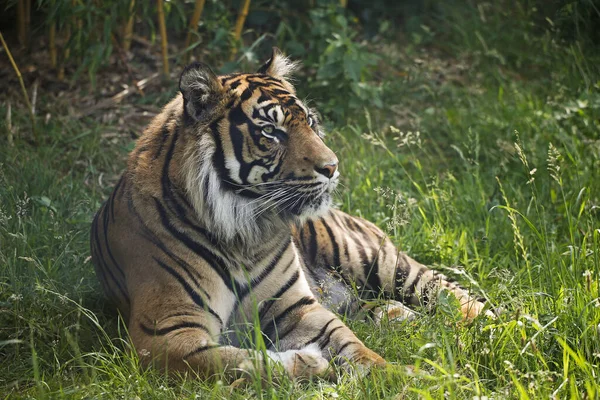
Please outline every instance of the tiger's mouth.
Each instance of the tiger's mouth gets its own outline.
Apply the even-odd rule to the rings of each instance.
[[[296,180],[290,181],[283,180],[264,183],[254,188],[259,190],[260,194],[254,192],[252,198],[248,200],[248,205],[253,205],[254,211],[254,217],[257,219],[263,216],[276,216],[283,219],[311,217],[326,212],[331,204],[332,195],[338,183],[338,177],[323,181],[319,180],[301,181]],[[247,191],[242,189],[238,189],[237,194],[247,197]]]

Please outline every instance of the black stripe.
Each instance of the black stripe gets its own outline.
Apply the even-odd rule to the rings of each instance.
[[[364,270],[365,279],[368,287],[370,287],[372,291],[372,295],[377,296],[381,290],[381,281],[379,275],[379,250],[375,255],[371,264],[371,265],[367,264],[363,266]]]
[[[111,204],[110,210],[111,208],[111,221],[113,222],[115,221],[114,208],[114,202],[116,198],[116,195],[122,185],[124,177],[122,175],[121,177],[114,188],[109,200]]]
[[[319,333],[307,342],[305,344],[303,347],[307,346],[318,341],[320,341],[322,337],[326,332],[328,328],[331,323],[337,320],[337,318],[333,318],[327,322],[319,332]]]
[[[321,222],[327,232],[329,236],[332,247],[333,253],[333,268],[337,268],[341,266],[340,257],[339,247],[336,241],[336,239],[331,228],[330,227],[323,218],[321,218]]]
[[[193,207],[187,198],[188,197],[177,188],[174,188],[173,184],[170,178],[170,163],[171,163],[176,145],[179,138],[179,126],[176,125],[173,132],[173,138],[170,145],[164,160],[163,161],[163,166],[161,178],[163,197],[167,205],[169,205],[171,210],[175,209],[174,213],[182,219],[189,221],[186,216],[186,208],[193,211]],[[166,137],[164,139],[166,142]]]
[[[404,296],[409,296],[409,299],[410,298],[416,295],[415,290],[416,290],[416,286],[419,282],[420,281],[422,276],[427,270],[424,268],[420,268],[415,278],[411,283],[407,289],[403,291]]]
[[[147,326],[140,322],[140,327],[145,334],[152,336],[163,336],[174,331],[182,329],[186,329],[190,328],[203,330],[207,333],[209,333],[208,329],[203,325],[198,323],[190,322],[181,322],[183,323],[176,324],[169,327],[159,329],[153,328]]]
[[[209,344],[211,345],[207,345],[201,346],[190,352],[181,358],[185,359],[184,360],[190,357],[198,354],[202,352],[216,348],[221,347],[219,344]]]
[[[161,132],[161,140],[160,140],[158,148],[152,159],[152,161],[156,161],[159,157],[169,137],[171,132],[167,124],[171,120],[167,120],[165,123]]]
[[[256,278],[252,279],[252,287],[259,285],[275,268],[280,261],[286,251],[290,247],[291,241],[291,237],[281,248],[275,255],[264,270],[259,274]],[[242,293],[237,293],[240,303],[249,292],[250,286],[249,284]]]
[[[104,240],[106,251],[111,261],[115,268],[121,276],[122,279],[124,279],[125,275],[122,269],[117,262],[113,254],[108,240],[109,220],[109,215],[107,211],[107,205],[109,208],[111,204],[105,203],[103,210],[102,209],[103,215],[103,226]]]
[[[92,222],[92,227],[90,240],[90,244],[91,252],[94,262],[95,269],[97,272],[98,277],[101,283],[105,293],[110,299],[115,299],[118,297],[112,288],[107,279],[106,272],[106,268],[98,264],[103,264],[104,262],[102,258],[98,253],[96,242],[94,238],[97,228],[98,212]]]
[[[156,198],[153,198],[163,226],[178,240],[182,243],[190,250],[205,260],[208,264],[219,276],[223,282],[232,293],[242,293],[245,287],[234,281],[230,275],[223,259],[207,248],[186,234],[176,229],[172,224],[167,215],[164,207],[160,201]]]
[[[280,342],[286,338],[290,333],[294,332],[296,328],[301,321],[301,319],[296,319],[293,323],[286,327],[288,328],[286,329],[280,333],[278,332],[277,338],[273,338],[276,340],[280,341]]]
[[[320,347],[325,350],[329,344],[332,336],[334,332],[338,330],[343,328],[345,326],[339,326],[337,327],[332,329],[329,333],[326,338],[323,342]]]
[[[360,239],[353,228],[355,224],[351,217],[347,216],[344,219],[346,223],[346,227],[349,234],[352,237],[358,251],[361,265],[364,267],[366,265],[370,265],[367,254],[366,255],[365,249]],[[366,280],[366,275],[365,278]]]
[[[340,240],[342,241],[343,245],[343,249],[344,255],[346,260],[350,260],[349,250],[347,237],[346,237],[342,233]],[[346,231],[348,228],[338,216],[335,210],[332,210],[329,214],[333,220],[334,220],[338,227],[343,227]]]
[[[211,297],[202,286],[202,284],[198,281],[204,279],[198,272],[198,271],[187,262],[172,252],[167,247],[146,225],[142,217],[136,209],[131,198],[128,203],[130,212],[137,218],[141,228],[142,228],[141,236],[145,239],[149,241],[161,250],[166,255],[176,263],[179,267],[183,269],[186,274],[203,293],[209,301]]]
[[[220,137],[219,125],[223,118],[219,118],[210,124],[210,128],[212,135],[214,139],[216,148],[213,157],[213,164],[215,167],[221,181],[225,182],[229,179],[228,175],[228,171],[225,165],[225,155],[224,150],[222,146],[222,141]],[[205,198],[208,194],[208,191],[205,190]]]
[[[317,253],[318,249],[317,244],[317,236],[313,221],[308,221],[307,224],[309,231],[309,236],[310,240],[308,248],[309,261],[314,265],[317,264]]]
[[[201,286],[203,286],[199,280],[205,279],[199,274],[197,270],[184,260],[170,251],[161,240],[149,230],[145,227],[145,234],[141,235],[148,240],[156,246],[166,255],[170,258],[184,271],[187,276],[202,292],[205,297],[209,300],[211,300],[211,295]]]
[[[274,343],[276,338],[273,337],[274,333],[275,333],[279,323],[288,317],[296,310],[302,307],[314,304],[317,302],[313,297],[308,296],[304,296],[297,301],[275,317],[272,320],[267,327],[263,330],[263,334],[269,338],[271,343]]]
[[[241,83],[243,80],[242,74],[240,73],[233,73],[223,78],[222,83],[224,86],[231,85],[232,82],[237,80]]]
[[[296,265],[297,259],[296,261],[296,257],[293,257],[287,266],[282,270],[281,274],[283,275],[294,265]]]
[[[176,210],[175,214],[179,216],[185,216],[185,210],[178,201],[175,200],[175,196],[173,192],[173,186],[169,176],[170,172],[170,164],[173,157],[174,150],[179,137],[179,132],[177,126],[173,133],[170,145],[163,161],[163,166],[161,180],[163,198],[167,204]]]
[[[126,190],[127,184],[127,180],[126,173],[123,173],[116,187],[115,188],[115,196],[119,198],[120,199],[125,192]]]
[[[355,344],[359,344],[359,342],[355,341],[351,341],[347,342],[337,349],[337,353],[339,354],[340,353],[347,347],[350,345]]]
[[[94,229],[94,237],[95,247],[98,255],[97,260],[100,262],[102,270],[107,272],[112,280],[119,290],[119,291],[128,304],[130,303],[129,297],[126,291],[115,276],[112,271],[108,266],[104,257],[98,231],[98,226],[96,223],[96,229]],[[100,214],[105,212],[105,206],[103,206],[96,215],[95,219],[99,219]],[[107,227],[104,225],[105,239],[106,237]]]
[[[281,298],[281,296],[295,284],[299,278],[299,271],[296,271],[292,276],[280,289],[271,299],[266,301],[261,304],[259,311],[259,315],[261,319],[268,314],[268,312],[275,302]]]
[[[206,304],[202,298],[188,283],[181,275],[168,265],[160,260],[153,256],[153,260],[158,263],[161,267],[175,278],[180,284],[188,294],[195,304],[207,311],[217,319],[221,326],[223,326],[223,322],[220,316],[211,308]]]

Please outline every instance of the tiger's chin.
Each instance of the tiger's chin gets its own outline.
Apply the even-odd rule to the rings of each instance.
[[[298,223],[302,223],[311,218],[316,218],[325,215],[330,209],[332,202],[332,197],[330,193],[325,193],[314,199],[307,199],[292,207],[284,211],[287,217]]]

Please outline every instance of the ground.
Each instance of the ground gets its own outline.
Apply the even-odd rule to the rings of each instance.
[[[367,107],[345,121],[327,122],[330,132],[325,141],[339,156],[342,181],[336,206],[377,223],[411,256],[452,276],[484,298],[498,314],[496,321],[481,317],[469,324],[460,322],[453,299],[444,296],[436,313],[421,312],[415,320],[399,322],[346,321],[362,340],[391,363],[361,379],[346,374],[338,383],[281,381],[268,384],[259,380],[228,385],[219,381],[169,380],[155,371],[139,369],[138,357],[128,344],[126,330],[103,299],[89,258],[88,235],[93,214],[108,196],[143,125],[175,92],[175,79],[153,83],[118,102],[95,103],[120,92],[119,82],[98,81],[101,89],[91,94],[87,86],[40,91],[38,101],[38,145],[32,142],[27,114],[18,107],[18,88],[11,97],[13,146],[7,141],[7,124],[2,124],[0,144],[0,389],[8,398],[314,398],[598,398],[600,394],[600,308],[598,278],[600,270],[600,84],[597,57],[574,45],[515,35],[510,43],[494,42],[489,31],[481,31],[479,41],[473,35],[453,36],[442,44],[398,41],[379,49],[388,56],[380,62],[381,80],[393,86],[393,101],[376,110]],[[6,115],[9,102],[5,97],[0,114]],[[509,43],[529,44],[518,51]]]

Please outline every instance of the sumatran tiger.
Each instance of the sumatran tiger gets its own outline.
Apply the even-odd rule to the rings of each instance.
[[[329,376],[331,360],[344,370],[354,365],[364,371],[386,363],[383,358],[365,346],[335,313],[348,306],[350,295],[359,286],[364,298],[386,298],[386,306],[378,311],[410,318],[412,311],[404,305],[433,304],[439,290],[449,290],[459,300],[464,318],[471,319],[485,311],[484,304],[444,276],[400,253],[383,232],[370,222],[330,208],[332,193],[339,180],[338,158],[323,142],[323,131],[315,112],[299,100],[289,78],[296,65],[275,48],[271,57],[256,73],[217,76],[208,66],[197,62],[185,68],[179,80],[180,92],[147,127],[129,158],[127,167],[107,202],[96,212],[91,231],[91,256],[104,291],[116,304],[128,327],[130,337],[143,363],[176,372],[194,371],[202,376],[224,372],[238,377],[240,373],[265,375],[270,362],[279,363],[290,377]],[[244,323],[261,328],[252,341],[264,343],[261,352],[235,333]]]

